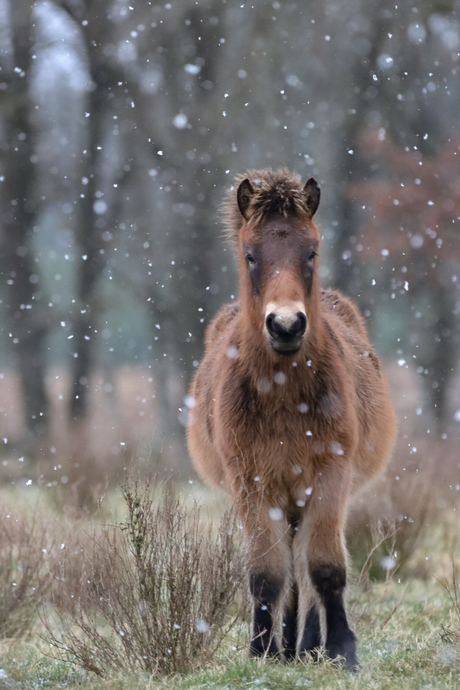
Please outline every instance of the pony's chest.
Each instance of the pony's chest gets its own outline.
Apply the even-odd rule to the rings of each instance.
[[[273,474],[290,476],[308,467],[317,465],[323,455],[343,451],[345,431],[344,401],[331,386],[321,386],[319,393],[309,387],[308,381],[303,385],[289,385],[290,381],[279,379],[258,387],[243,377],[234,376],[224,388],[217,404],[216,417],[219,436],[226,456],[244,456],[249,467],[253,464],[261,464]]]
[[[263,379],[255,385],[246,378],[231,380],[222,397],[222,412],[241,429],[245,428],[254,435],[270,439],[279,435],[293,430],[302,425],[302,416],[309,410],[309,406],[306,402],[306,396],[297,390],[290,389],[285,386],[277,385],[267,379]]]
[[[318,430],[311,413],[310,406],[307,402],[307,396],[296,390],[256,390],[244,380],[232,382],[227,392],[224,391],[218,413],[221,428],[231,445],[245,449],[247,453],[258,456],[262,455],[276,465],[284,464],[290,458],[306,457],[312,448],[313,428],[317,437]]]

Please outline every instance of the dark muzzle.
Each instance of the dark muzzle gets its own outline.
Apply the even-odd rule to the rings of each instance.
[[[302,345],[302,341],[307,325],[307,320],[305,314],[298,312],[289,320],[285,316],[281,317],[272,312],[267,315],[266,320],[266,327],[270,337],[270,341],[272,346],[275,351],[281,354],[292,354],[298,351]]]

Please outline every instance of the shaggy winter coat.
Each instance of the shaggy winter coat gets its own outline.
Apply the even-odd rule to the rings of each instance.
[[[240,302],[225,305],[211,323],[206,334],[205,354],[192,384],[188,444],[196,469],[205,480],[226,490],[235,500],[250,545],[250,586],[254,601],[254,630],[251,645],[252,655],[280,655],[282,649],[287,660],[298,654],[311,654],[323,644],[331,658],[342,657],[348,669],[357,668],[355,636],[348,624],[344,602],[347,557],[343,530],[351,493],[385,468],[394,443],[396,429],[395,418],[381,364],[367,337],[365,323],[356,306],[338,291],[321,289],[318,274],[320,236],[313,219],[321,197],[318,185],[312,178],[304,185],[287,171],[251,171],[232,188],[226,207],[226,227],[238,257],[240,273]],[[282,640],[278,634],[278,612],[283,611]],[[324,610],[325,634],[322,640],[319,611]]]

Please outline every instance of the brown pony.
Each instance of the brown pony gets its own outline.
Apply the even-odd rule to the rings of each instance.
[[[250,587],[254,602],[254,630],[250,649],[253,656],[278,656],[282,651],[276,635],[278,611],[283,610],[282,645],[286,659],[312,652],[321,646],[320,609],[324,608],[325,632],[324,647],[331,658],[344,657],[347,669],[357,668],[356,639],[348,624],[344,604],[347,564],[344,527],[350,496],[359,486],[383,470],[394,444],[396,425],[386,381],[378,358],[368,340],[364,320],[353,303],[336,290],[321,290],[318,274],[319,231],[312,220],[320,201],[320,189],[313,178],[304,185],[287,171],[252,171],[233,188],[226,206],[226,225],[238,253],[241,288],[240,302],[224,306],[207,329],[205,354],[190,389],[189,449],[196,468],[203,478],[233,495],[250,545]]]

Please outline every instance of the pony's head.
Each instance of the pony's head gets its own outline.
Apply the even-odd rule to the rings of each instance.
[[[274,351],[280,355],[293,355],[301,349],[315,323],[316,314],[319,307],[319,284],[317,276],[317,259],[320,237],[313,218],[320,202],[320,188],[312,177],[304,185],[286,170],[276,171],[254,171],[239,179],[236,193],[227,205],[227,228],[238,248],[241,282],[241,296],[243,315],[264,337]]]

